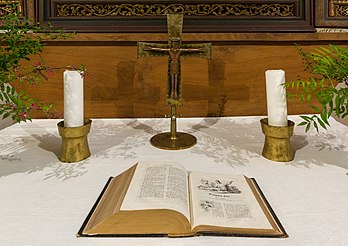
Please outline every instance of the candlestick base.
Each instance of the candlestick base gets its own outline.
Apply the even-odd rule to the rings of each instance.
[[[189,148],[193,146],[197,143],[197,141],[196,137],[190,134],[181,132],[176,132],[176,138],[174,139],[172,138],[172,134],[169,132],[164,132],[166,133],[161,133],[154,136],[150,139],[151,144],[155,147],[166,150],[177,150]]]
[[[294,122],[288,120],[288,126],[281,127],[279,126],[272,126],[268,125],[268,120],[269,119],[265,118],[260,120],[262,129],[262,131],[265,135],[265,141],[262,154],[264,157],[270,160],[280,162],[286,162],[290,161],[294,159],[294,153],[291,147],[290,139],[293,134]]]
[[[59,158],[60,161],[70,163],[82,161],[90,156],[90,152],[88,143],[87,136],[90,131],[92,120],[86,118],[83,126],[77,127],[64,127],[64,121],[62,121],[57,124],[59,133],[62,138],[61,151]]]

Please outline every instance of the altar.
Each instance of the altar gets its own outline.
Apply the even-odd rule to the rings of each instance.
[[[189,149],[173,151],[154,148],[149,141],[152,136],[169,128],[168,119],[154,118],[105,119],[93,119],[91,131],[88,137],[91,155],[88,159],[77,163],[63,163],[58,160],[61,140],[56,125],[61,120],[44,120],[36,119],[32,122],[13,125],[0,131],[0,229],[0,245],[175,245],[341,245],[348,245],[348,127],[334,120],[330,120],[331,127],[318,133],[313,129],[305,134],[303,127],[295,127],[291,143],[296,156],[292,162],[274,162],[264,158],[261,153],[264,141],[260,123],[261,116],[248,117],[200,118],[184,118],[178,119],[179,130],[194,135],[197,139],[197,144]],[[116,176],[138,162],[153,161],[158,160],[179,162],[192,171],[241,174],[255,178],[289,236],[288,238],[252,238],[205,236],[173,239],[169,238],[93,238],[75,237],[78,231],[110,176]],[[297,124],[302,120],[297,115],[288,117]]]

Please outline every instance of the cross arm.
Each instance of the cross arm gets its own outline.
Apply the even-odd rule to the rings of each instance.
[[[167,56],[169,52],[156,50],[157,49],[168,49],[170,48],[168,44],[152,43],[142,42],[138,42],[137,47],[137,54],[138,58],[145,57]],[[153,48],[153,50],[149,50],[148,48]]]
[[[182,44],[180,48],[181,48],[182,52],[181,51],[181,56],[198,57],[202,58],[206,58],[210,59],[211,57],[211,43],[202,43],[200,44]]]

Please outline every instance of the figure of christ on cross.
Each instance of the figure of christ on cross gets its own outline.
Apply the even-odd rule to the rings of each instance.
[[[182,56],[206,58],[210,59],[211,55],[211,43],[193,44],[181,44],[181,39],[183,20],[183,14],[167,14],[168,32],[168,44],[138,42],[138,48],[137,52],[138,58],[143,57],[153,57],[168,56],[167,89],[166,104],[171,106],[171,119],[170,132],[166,132],[158,134],[152,137],[150,141],[153,146],[163,149],[175,150],[188,148],[196,144],[197,140],[193,135],[182,132],[177,132],[176,127],[176,121],[177,117],[176,110],[177,105],[182,105],[181,71],[180,58]]]
[[[144,48],[145,51],[152,51],[165,52],[169,54],[169,69],[168,73],[170,78],[168,82],[169,82],[168,89],[169,87],[168,97],[169,101],[175,102],[180,100],[181,97],[180,92],[180,83],[179,78],[180,74],[180,57],[182,52],[206,52],[206,47],[192,47],[182,48],[180,44],[180,38],[170,40],[171,47],[159,47],[147,45]]]

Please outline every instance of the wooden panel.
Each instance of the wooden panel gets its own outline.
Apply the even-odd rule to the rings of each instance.
[[[20,12],[22,16],[24,16],[28,18],[29,19],[35,19],[37,15],[36,4],[35,0],[0,0],[0,17],[3,17],[9,14],[17,12]],[[17,7],[15,9],[14,5],[15,6]]]
[[[315,10],[316,8],[315,25],[317,27],[332,27],[347,28],[348,26],[348,0],[317,0],[316,3]]]
[[[281,31],[285,32],[296,31],[304,32],[307,31],[314,31],[312,19],[312,0],[275,0],[271,1],[257,0],[223,0],[209,0],[207,1],[197,0],[99,0],[28,0],[37,2],[38,10],[36,20],[43,24],[51,23],[53,26],[81,32],[126,32],[130,33],[143,32],[153,33],[154,32],[167,32],[166,25],[166,15],[169,13],[181,13],[185,15],[184,32],[258,32]]]
[[[268,69],[285,69],[287,80],[295,80],[299,74],[303,74],[303,66],[290,35],[284,34],[282,39],[278,34],[273,37],[275,41],[250,41],[261,37],[257,35],[248,35],[248,41],[239,41],[240,35],[234,35],[235,40],[221,42],[213,41],[212,60],[192,58],[182,58],[182,74],[184,105],[178,108],[179,113],[185,117],[204,116],[218,116],[255,115],[266,114],[266,101],[264,72]],[[169,107],[164,105],[165,97],[167,66],[167,58],[148,58],[136,59],[136,43],[132,41],[124,41],[119,37],[119,41],[96,41],[91,33],[90,38],[86,36],[76,36],[76,42],[49,42],[44,53],[44,57],[51,66],[56,67],[70,64],[75,65],[84,63],[94,78],[85,78],[85,112],[87,117],[162,117],[169,112]],[[45,100],[53,102],[59,111],[63,112],[63,77],[61,72],[55,74],[50,80],[39,86],[32,88],[33,95]],[[300,42],[304,46],[309,48],[330,43],[343,44],[339,39],[347,40],[347,34],[340,35],[334,34],[315,34]],[[289,113],[293,114],[310,112],[308,106],[289,101]],[[213,35],[206,35],[200,34],[201,39],[207,40],[217,38]],[[143,39],[151,41],[152,35],[141,36]],[[86,39],[95,41],[80,41]]]
[[[0,17],[5,16],[8,14],[10,14],[18,11],[22,11],[23,7],[22,1],[18,0],[0,0]],[[18,4],[18,6],[17,8],[13,8],[14,3],[15,4]]]

